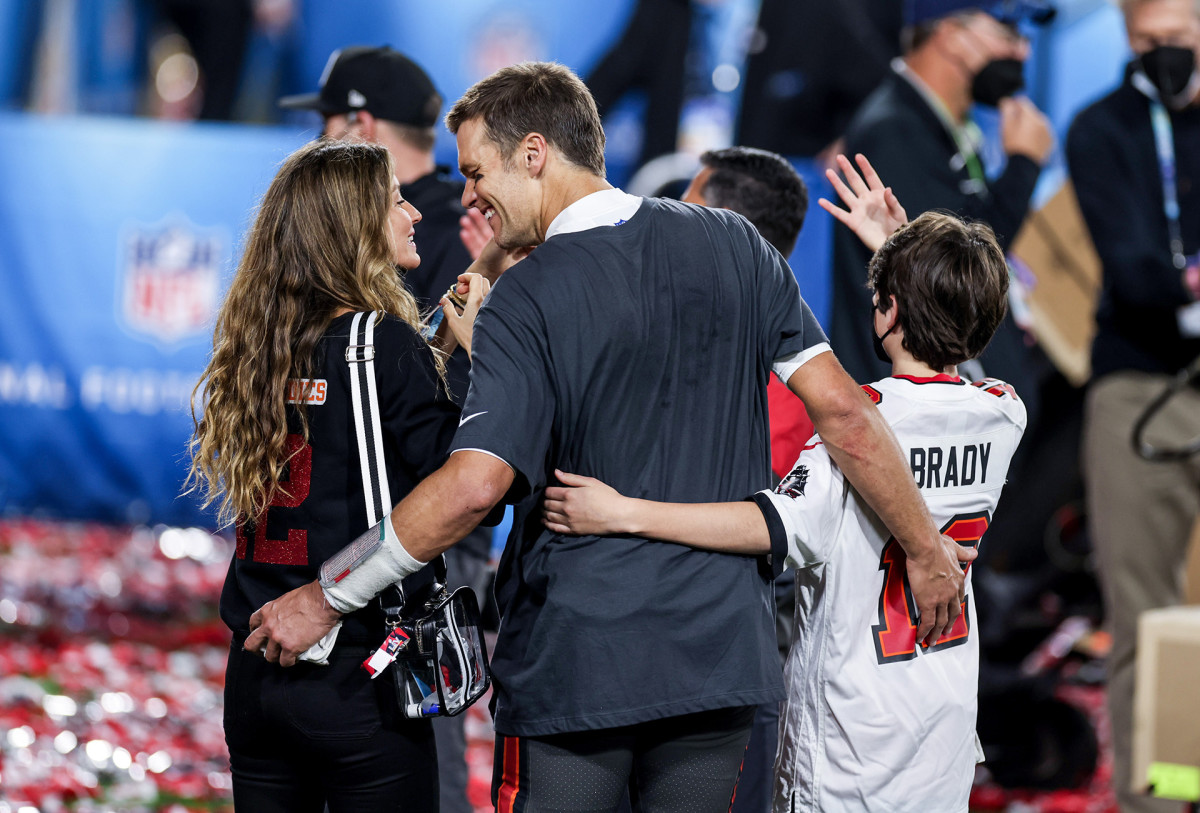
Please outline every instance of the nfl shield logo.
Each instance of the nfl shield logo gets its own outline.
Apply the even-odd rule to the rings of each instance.
[[[162,343],[170,344],[195,335],[208,333],[217,307],[220,283],[219,271],[224,259],[224,243],[220,229],[203,230],[183,218],[165,225],[153,226],[136,225],[126,230],[123,251],[123,282],[120,293],[120,308],[124,323],[133,332],[146,335]]]

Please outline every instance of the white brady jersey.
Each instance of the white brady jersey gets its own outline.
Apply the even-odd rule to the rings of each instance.
[[[789,694],[781,718],[775,785],[775,813],[859,811],[965,813],[978,754],[975,732],[978,674],[978,647],[975,610],[967,573],[967,599],[957,623],[938,643],[927,648],[915,646],[915,608],[906,577],[904,554],[882,523],[844,479],[816,435],[776,490],[755,495],[771,530],[773,555],[784,555],[796,572],[796,635],[784,670]],[[891,377],[864,388],[893,428],[935,521],[944,532],[964,545],[976,545],[985,532],[999,498],[1011,458],[1026,426],[1026,410],[1009,385],[990,379],[972,385],[947,376],[932,378]]]

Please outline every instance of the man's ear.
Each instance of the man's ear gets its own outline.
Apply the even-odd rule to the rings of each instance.
[[[548,160],[549,147],[545,138],[539,133],[534,132],[526,135],[517,148],[518,165],[525,168],[532,177],[540,176]]]
[[[351,131],[364,141],[368,143],[373,143],[377,141],[379,125],[379,120],[366,110],[358,110],[353,113],[354,120],[351,126]]]

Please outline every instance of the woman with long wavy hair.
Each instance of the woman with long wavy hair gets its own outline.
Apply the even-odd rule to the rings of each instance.
[[[346,354],[354,312],[380,313],[374,332],[374,362],[386,472],[392,497],[398,500],[442,461],[459,416],[444,388],[441,358],[420,335],[419,310],[396,270],[420,263],[413,230],[421,215],[402,198],[388,151],[376,145],[317,141],[288,157],[264,196],[215,328],[213,356],[196,389],[204,409],[191,444],[191,486],[217,507],[222,524],[236,524],[236,550],[220,601],[220,614],[233,633],[225,690],[225,729],[231,757],[235,806],[246,811],[436,811],[438,771],[430,722],[404,718],[389,680],[372,681],[359,665],[384,638],[383,612],[374,605],[345,617],[326,666],[305,661],[287,670],[243,649],[251,614],[265,603],[316,578],[320,564],[367,528]]]

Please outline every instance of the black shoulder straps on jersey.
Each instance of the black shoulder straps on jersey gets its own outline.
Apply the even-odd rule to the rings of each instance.
[[[375,376],[373,335],[376,318],[375,312],[361,312],[354,315],[345,357],[350,369],[351,394],[366,510],[366,527],[372,527],[382,520],[390,511],[392,504],[384,460],[378,398]]]

